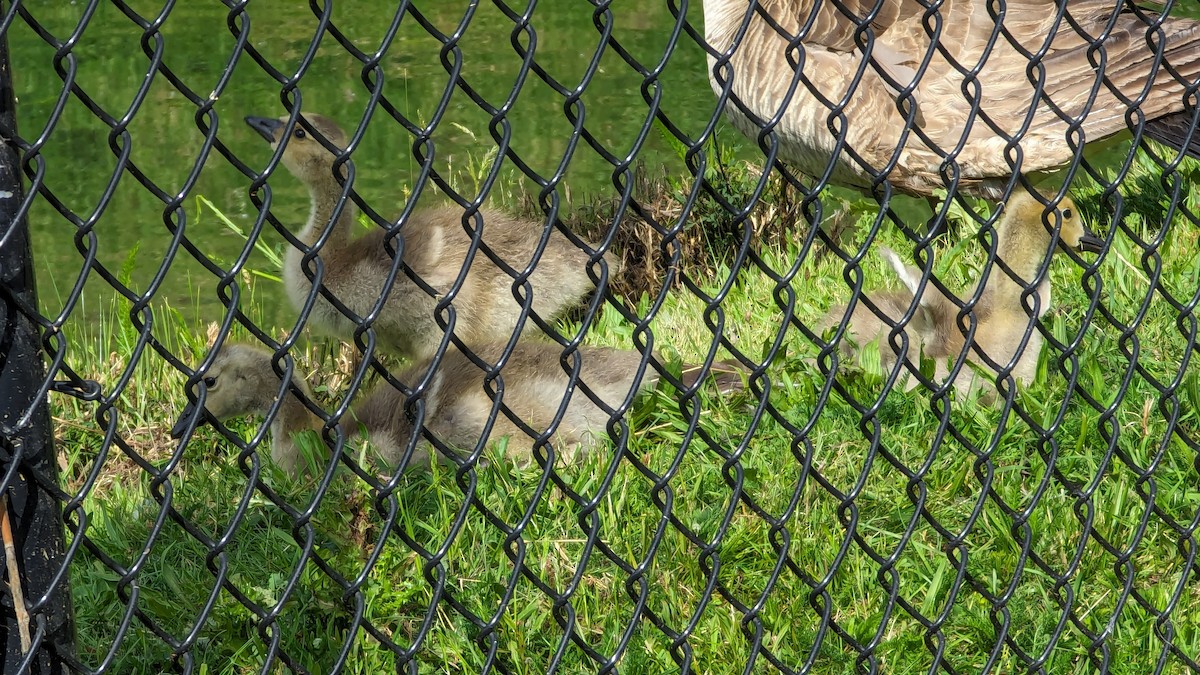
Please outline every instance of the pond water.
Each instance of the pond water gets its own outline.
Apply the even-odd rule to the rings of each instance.
[[[189,240],[225,269],[243,253],[244,239],[198,203],[203,196],[238,226],[248,228],[258,213],[248,194],[249,179],[218,153],[210,153],[189,190],[183,188],[201,155],[204,137],[196,122],[196,107],[161,73],[145,84],[143,76],[155,44],[132,19],[102,2],[67,59],[55,66],[55,51],[18,18],[9,34],[22,137],[41,136],[58,102],[65,74],[112,117],[127,116],[141,86],[148,86],[129,124],[131,165],[167,194],[181,197],[184,217],[125,172],[103,212],[97,210],[123,147],[77,97],[71,97],[42,150],[48,188],[61,204],[95,229],[95,245],[43,198],[30,213],[42,304],[49,316],[61,311],[90,254],[139,294],[157,285],[153,306],[169,303],[197,326],[219,319],[224,311],[213,274],[182,249],[170,256],[170,227],[183,224]],[[597,72],[573,109],[562,95],[531,73],[501,125],[457,88],[430,136],[435,168],[472,197],[496,146],[492,133],[511,133],[511,147],[531,170],[545,177],[566,166],[559,193],[568,209],[594,195],[613,194],[614,165],[586,142],[571,146],[572,114],[582,114],[588,136],[614,158],[630,156],[651,112],[645,97],[660,93],[663,114],[684,133],[696,138],[714,115],[715,102],[705,78],[703,51],[684,33],[653,87],[611,47],[604,48],[600,27],[611,25],[613,40],[649,69],[663,59],[676,21],[665,2],[614,3],[611,17],[596,17],[589,2],[540,2],[530,23],[534,41],[493,3],[420,3],[423,20],[447,36],[467,24],[460,38],[463,78],[492,107],[501,107],[519,81],[520,49],[533,49],[539,67],[568,90],[578,87],[594,54],[601,51]],[[225,7],[217,2],[178,3],[162,25],[163,64],[202,97],[218,88],[236,42]],[[406,15],[379,64],[385,98],[418,126],[432,122],[447,79],[441,43],[412,15]],[[358,191],[385,216],[397,217],[420,164],[414,153],[415,137],[379,110],[355,156]],[[243,53],[215,104],[220,142],[256,171],[266,166],[271,150],[241,120],[246,115],[283,115],[279,84]],[[299,85],[305,110],[324,112],[349,127],[361,120],[370,96],[362,63],[327,34]],[[284,74],[298,70],[318,22],[304,2],[257,0],[236,24],[261,56]],[[391,0],[337,2],[332,24],[360,51],[374,53],[386,37],[395,9]],[[295,320],[277,282],[251,274],[240,279],[255,308],[246,313],[285,329]],[[282,168],[271,180],[274,212],[284,224],[302,221],[308,213],[307,196]],[[86,4],[59,2],[27,8],[52,36],[64,41],[81,21]],[[653,170],[682,174],[686,168],[660,129],[651,128],[636,157]],[[112,297],[106,282],[92,272],[71,321],[93,322]],[[540,188],[508,163],[491,197],[504,204]],[[247,268],[270,275],[277,268],[256,250],[248,255]],[[721,131],[724,140],[744,145],[747,158],[761,157],[734,131]],[[149,18],[162,9],[149,2],[133,2],[131,7]],[[268,226],[263,240],[270,249],[283,246],[283,238]],[[692,2],[688,18],[697,29],[703,25],[699,3]],[[169,271],[158,281],[155,274],[169,261]],[[1200,16],[1199,7],[1172,10]]]
[[[43,150],[49,191],[84,222],[95,216],[96,259],[143,294],[169,255],[170,229],[179,217],[127,171],[103,213],[94,213],[117,163],[106,126],[72,96]],[[531,73],[506,118],[513,150],[530,169],[547,178],[566,165],[559,193],[574,203],[612,190],[614,166],[586,143],[567,148],[573,126],[562,95]],[[201,153],[204,137],[195,120],[196,107],[161,74],[155,77],[129,126],[131,163],[169,196],[181,192]],[[118,10],[102,2],[73,50],[76,84],[110,115],[120,118],[130,108],[149,61],[140,43],[142,30]],[[179,2],[162,27],[163,63],[200,97],[216,89],[236,41],[220,2]],[[249,228],[258,212],[249,197],[250,179],[213,151],[184,200],[186,236],[222,267],[231,266],[246,242],[197,201],[202,196],[240,227]],[[642,91],[644,78],[608,47],[574,111],[583,115],[585,130],[612,156],[630,155],[650,113]],[[403,114],[422,127],[431,122],[448,81],[439,41],[408,14],[381,62],[384,96]],[[461,38],[463,77],[490,106],[502,106],[519,78],[520,60],[512,41],[528,49],[531,42],[495,4],[480,3]],[[386,217],[398,217],[420,163],[413,153],[415,137],[380,110],[372,119],[362,146],[355,153],[356,189]],[[602,40],[589,2],[541,2],[531,21],[537,65],[567,89],[577,88]],[[241,56],[215,106],[220,141],[249,166],[260,171],[271,157],[271,150],[242,120],[245,115],[282,116],[281,86],[247,55]],[[489,126],[493,119],[459,89],[430,137],[435,169],[471,197],[496,148]],[[349,128],[360,121],[371,94],[363,79],[363,65],[327,34],[299,86],[305,110],[325,113]],[[65,297],[81,273],[87,240],[76,241],[77,227],[42,199],[31,214],[42,304],[49,315],[62,310]],[[9,37],[19,103],[19,125],[23,138],[37,138],[55,108],[63,81],[54,69],[54,51],[18,19]],[[319,23],[305,3],[258,0],[249,12],[248,42],[281,73],[296,72]],[[665,114],[686,133],[697,137],[714,114],[715,102],[705,78],[703,51],[684,34],[658,81]],[[652,69],[663,58],[675,20],[664,3],[643,3],[635,11],[619,5],[611,20],[614,39],[634,58]],[[155,296],[203,324],[222,316],[215,276],[180,249]],[[337,2],[332,21],[359,51],[379,50],[396,8],[389,0]],[[307,194],[282,168],[270,182],[275,195],[272,210],[285,224],[302,221],[308,214]],[[250,282],[258,307],[250,314],[287,328],[295,318],[277,283],[255,277]],[[85,3],[48,3],[30,11],[58,40],[65,40],[79,22]],[[672,164],[674,172],[686,170],[660,129],[651,129],[637,158],[649,166]],[[464,21],[465,3],[422,3],[423,19],[448,36]],[[503,204],[541,189],[508,163],[490,197]],[[92,320],[105,304],[107,283],[90,274],[79,319]],[[278,271],[268,259],[254,251],[247,267],[272,274]],[[284,239],[269,227],[264,237],[268,247],[284,246]],[[147,17],[159,8],[133,3]]]

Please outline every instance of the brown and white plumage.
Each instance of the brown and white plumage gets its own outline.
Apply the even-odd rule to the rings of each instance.
[[[1012,174],[1048,172],[1069,164],[1074,154],[1067,140],[1071,119],[1081,119],[1075,143],[1095,142],[1128,129],[1125,118],[1133,101],[1146,94],[1140,106],[1151,136],[1178,145],[1183,139],[1184,86],[1200,77],[1200,21],[1168,16],[1153,30],[1147,22],[1160,19],[1152,12],[1134,9],[1124,0],[944,0],[935,13],[916,0],[759,0],[760,7],[788,36],[782,35],[755,11],[731,58],[732,71],[717,69],[722,79],[732,79],[732,92],[755,116],[768,121],[782,108],[796,73],[786,56],[790,38],[800,37],[799,50],[792,53],[803,75],[776,129],[783,157],[809,175],[822,176],[835,153],[837,139],[828,126],[844,129],[846,145],[876,172],[883,169],[901,147],[895,167],[886,177],[897,190],[922,197],[945,185],[938,168],[952,152],[961,172],[960,191],[997,199]],[[731,49],[751,0],[704,0],[706,40],[720,54]],[[844,151],[837,156],[831,180],[858,188],[871,185],[870,172]],[[897,94],[912,84],[925,58],[929,63],[912,94],[917,109],[910,124]],[[762,130],[732,102],[725,112],[742,132],[755,138]],[[1161,29],[1167,67],[1157,68],[1154,53],[1146,41]],[[1006,136],[1018,137],[1023,156],[1016,167],[1006,161]],[[723,86],[712,70],[718,59],[709,54],[709,78],[719,95]],[[1107,31],[1102,50],[1089,57],[1090,45]],[[1006,7],[1001,22],[989,12],[994,5]],[[1044,97],[1038,98],[1035,85],[1044,70]],[[926,25],[942,30],[939,42],[932,41]],[[1031,68],[1030,55],[1045,52],[1038,67]],[[859,25],[837,7],[854,14],[865,27],[858,38]],[[1090,58],[1105,60],[1102,78]],[[979,115],[971,121],[972,103],[978,100]],[[869,35],[871,59],[863,63]],[[862,80],[851,88],[860,69]]]
[[[1059,227],[1058,247],[1099,252],[1104,242],[1086,229],[1071,198],[1064,198],[1049,214],[1043,202],[1021,189],[1009,199],[996,226],[997,256],[1015,277],[998,265],[992,267],[978,302],[973,308],[975,333],[966,359],[994,377],[1006,369],[1018,383],[1025,385],[1033,380],[1043,337],[1031,324],[1051,308],[1051,286],[1048,272],[1043,275],[1033,294],[1026,292],[1045,266],[1053,245],[1050,227]],[[904,264],[896,254],[885,247],[882,251],[908,290],[865,293],[889,320],[885,321],[861,302],[856,305],[838,349],[843,357],[853,356],[864,343],[877,342],[883,363],[890,368],[898,357],[887,341],[893,326],[909,311],[923,275],[922,271]],[[967,342],[958,322],[960,305],[927,282],[905,331],[910,341],[906,358],[915,364],[920,353],[936,363],[935,380],[944,381],[950,373],[946,361],[958,358]],[[981,385],[971,368],[965,366],[957,374],[954,387],[964,393]],[[846,314],[846,304],[830,309],[817,327],[824,331],[840,323]],[[913,388],[918,381],[905,375],[906,388]],[[1025,306],[1036,303],[1036,317],[1031,317]]]
[[[401,228],[403,263],[439,294],[435,298],[400,270],[374,325],[383,345],[400,356],[419,358],[434,353],[444,334],[434,317],[436,306],[455,284],[466,261],[472,238],[462,225],[463,211],[455,206],[414,211]],[[366,316],[380,300],[394,260],[385,246],[386,231],[379,227],[355,238],[357,207],[348,200],[318,254],[323,265],[322,285],[357,316]],[[514,278],[490,260],[481,248],[476,254],[452,304],[456,315],[455,334],[468,345],[510,339],[523,309],[513,296]],[[587,272],[589,255],[556,230],[550,236],[530,276],[533,310],[546,321],[554,320],[595,288]],[[281,157],[283,165],[309,189],[312,207],[309,219],[296,235],[301,243],[310,248],[320,240],[340,199],[343,188],[332,174],[336,157],[297,122]],[[531,263],[544,230],[543,225],[489,209],[482,209],[482,242],[519,274]],[[307,303],[313,286],[303,268],[306,251],[290,245],[284,257],[283,278],[290,301],[298,309]],[[318,295],[309,319],[311,329],[349,341],[358,326],[324,298]],[[275,147],[282,142],[287,118],[246,117],[246,122]],[[307,114],[304,119],[333,145],[344,149],[348,139],[335,122],[321,115]],[[525,332],[536,326],[531,318],[524,323]],[[616,272],[616,262],[608,260],[610,272]]]

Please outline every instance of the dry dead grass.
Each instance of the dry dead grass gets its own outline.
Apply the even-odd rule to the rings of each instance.
[[[628,305],[635,304],[642,296],[659,294],[668,279],[674,279],[677,287],[683,275],[696,279],[711,278],[721,266],[730,264],[744,237],[744,225],[706,191],[698,196],[685,222],[681,224],[686,194],[664,174],[651,175],[640,166],[634,173],[633,198],[618,226],[611,247],[622,264],[611,283],[612,293]],[[803,195],[798,188],[773,176],[762,198],[747,218],[751,250],[756,251],[765,246],[779,246],[807,235],[809,223],[802,210]],[[575,207],[564,223],[570,230],[591,241],[599,241],[605,237],[620,207],[620,198],[605,195]],[[760,176],[754,166],[740,165],[734,193],[744,189],[745,193],[725,196],[733,205],[750,200],[749,192]],[[518,207],[519,212],[536,217],[542,214],[541,208],[532,197],[527,197]]]

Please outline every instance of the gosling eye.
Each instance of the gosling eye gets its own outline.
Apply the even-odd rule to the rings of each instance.
[[[215,387],[217,383],[217,378],[214,376],[206,376],[203,381],[206,387],[211,389]]]
[[[1069,220],[1073,218],[1073,214],[1071,208],[1065,208],[1062,212],[1064,219]]]
[[[297,139],[305,139],[307,134],[303,128],[297,127],[294,131],[294,137]]]

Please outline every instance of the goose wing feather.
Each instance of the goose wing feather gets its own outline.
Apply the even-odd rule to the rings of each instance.
[[[718,58],[710,55],[710,75],[719,93],[728,79],[735,102],[730,115],[736,127],[755,137],[761,132],[759,121],[781,115],[777,130],[784,157],[818,176],[833,162],[833,181],[867,188],[874,180],[873,171],[897,159],[888,180],[904,191],[923,196],[944,185],[937,169],[949,155],[956,160],[966,190],[995,198],[1015,168],[1025,172],[1049,171],[1071,161],[1073,153],[1066,139],[1074,119],[1082,119],[1083,142],[1106,138],[1126,129],[1125,115],[1136,101],[1149,123],[1149,135],[1168,141],[1180,139],[1179,121],[1170,126],[1171,115],[1182,111],[1186,84],[1200,77],[1200,21],[1159,15],[1116,0],[1010,0],[999,4],[974,0],[944,0],[934,12],[917,0],[760,0],[742,39],[732,51],[729,70],[711,75]],[[719,53],[731,50],[750,5],[744,0],[706,0],[706,38]],[[906,120],[907,105],[896,101],[900,90],[911,90],[918,111],[914,123]],[[1006,148],[1015,137],[1025,149],[1020,167],[1010,166]],[[837,142],[840,135],[853,153],[847,155]],[[1039,65],[1031,68],[1030,55],[1040,54]]]

